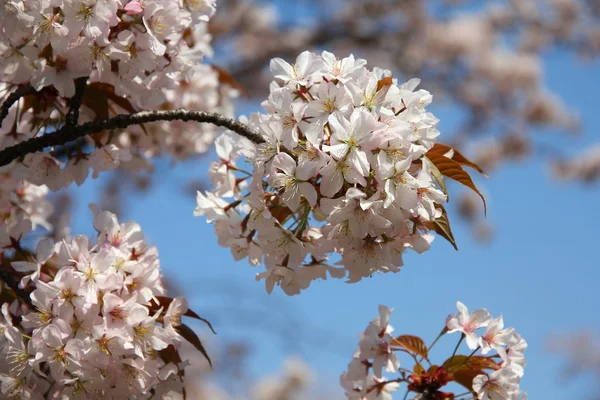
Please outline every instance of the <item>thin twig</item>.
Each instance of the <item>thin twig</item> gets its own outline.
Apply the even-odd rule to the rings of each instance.
[[[28,85],[26,86],[20,86],[14,91],[9,95],[7,96],[5,100],[0,107],[0,128],[3,121],[9,113],[9,110],[12,106],[15,103],[21,98],[28,95],[36,93],[36,89]]]
[[[77,125],[79,117],[79,112],[81,105],[83,101],[84,94],[87,81],[88,77],[82,77],[75,79],[75,94],[69,101],[69,110],[66,116],[65,123],[66,127],[67,126],[73,127]]]
[[[0,167],[10,164],[14,160],[29,154],[41,151],[46,147],[63,145],[90,134],[113,129],[124,129],[131,125],[137,125],[151,122],[180,120],[185,121],[193,121],[203,123],[209,123],[229,129],[257,144],[266,142],[258,133],[244,124],[215,113],[178,109],[163,111],[145,111],[129,114],[121,114],[109,119],[89,122],[75,127],[64,126],[55,132],[36,137],[4,149],[0,151]]]

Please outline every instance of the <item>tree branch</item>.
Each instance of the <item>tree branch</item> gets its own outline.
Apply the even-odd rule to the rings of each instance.
[[[72,127],[76,126],[78,122],[80,108],[83,101],[84,93],[87,82],[88,77],[82,77],[75,80],[75,95],[70,99],[69,104],[70,107],[65,120],[65,125]]]
[[[65,126],[54,132],[30,139],[0,151],[0,167],[10,164],[14,160],[31,153],[42,151],[47,147],[62,145],[90,134],[112,129],[123,129],[131,125],[137,125],[151,122],[180,120],[185,121],[193,121],[203,123],[209,123],[229,129],[257,144],[264,143],[264,139],[255,131],[244,124],[215,113],[179,109],[163,111],[145,111],[129,114],[121,114],[109,119],[89,122],[78,126]]]
[[[0,128],[3,121],[7,116],[12,105],[18,101],[21,98],[28,95],[36,93],[36,89],[28,85],[26,86],[20,86],[14,91],[9,95],[7,97],[0,107]]]
[[[19,298],[23,300],[23,302],[33,308],[31,299],[29,293],[23,289],[19,287],[19,281],[14,278],[4,267],[0,267],[0,280],[4,281],[6,285],[12,289]]]

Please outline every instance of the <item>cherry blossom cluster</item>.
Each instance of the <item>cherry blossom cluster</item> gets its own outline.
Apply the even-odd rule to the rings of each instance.
[[[69,109],[70,99],[75,93],[75,78],[87,79],[79,121],[83,123],[143,109],[173,109],[182,108],[220,113],[225,116],[233,116],[232,99],[237,96],[237,90],[222,82],[220,70],[199,62],[204,55],[212,55],[207,23],[215,10],[215,1],[175,0],[164,1],[70,0],[63,1],[38,0],[30,2],[8,1],[0,13],[0,50],[4,56],[0,73],[0,97],[4,99],[14,90],[16,84],[31,84],[37,92],[19,100],[11,108],[0,129],[4,148],[60,128],[64,123]],[[95,178],[102,172],[120,167],[129,171],[152,170],[151,157],[161,155],[182,159],[206,152],[219,130],[211,126],[178,122],[174,123],[156,123],[99,133],[80,139],[76,144],[53,149],[48,153],[29,154],[13,163],[16,178],[37,185],[47,185],[52,192],[68,186],[73,182],[80,186],[90,175]]]
[[[494,319],[486,309],[479,309],[469,313],[467,307],[459,301],[457,305],[458,312],[455,316],[451,316],[447,319],[446,324],[449,333],[458,332],[462,333],[468,347],[474,351],[479,350],[482,355],[486,355],[494,350],[500,359],[500,368],[489,374],[480,374],[473,379],[473,389],[477,394],[479,399],[489,400],[504,399],[523,399],[526,394],[522,394],[519,389],[520,381],[524,374],[524,368],[526,364],[524,353],[528,343],[512,327],[505,328],[502,315]],[[482,335],[477,332],[484,327],[485,329]]]
[[[75,93],[74,78],[90,76],[90,82],[101,82],[114,85],[116,95],[132,97],[142,107],[159,106],[165,99],[161,89],[171,87],[177,83],[176,78],[189,72],[192,66],[202,60],[203,52],[201,47],[190,47],[187,41],[194,41],[196,35],[204,35],[204,29],[195,29],[198,24],[204,25],[215,11],[215,1],[169,0],[37,0],[30,1],[12,0],[6,2],[0,14],[0,49],[4,58],[0,81],[15,84],[30,83],[37,91],[52,84],[62,97],[72,97]]]
[[[171,345],[177,350],[184,339],[178,332],[182,315],[187,312],[187,303],[181,298],[172,299],[167,306],[156,299],[164,293],[156,248],[147,246],[139,226],[132,222],[120,224],[115,215],[108,212],[98,212],[93,224],[99,235],[93,244],[87,236],[76,236],[69,241],[55,242],[47,238],[39,242],[35,253],[11,264],[15,271],[25,273],[19,285],[28,290],[33,289],[30,294],[32,309],[16,301],[3,303],[0,344],[0,377],[2,397],[35,399],[50,398],[105,398],[109,399],[148,398],[151,392],[160,399],[182,392],[181,374],[184,364],[169,361],[161,352]],[[17,239],[13,237],[12,248],[18,255],[23,252]]]
[[[455,393],[440,391],[453,381],[468,388],[474,399],[493,400],[526,400],[527,394],[519,390],[519,383],[524,371],[525,363],[524,352],[528,343],[512,328],[505,328],[502,317],[494,318],[483,308],[469,313],[467,309],[461,302],[457,302],[458,314],[447,318],[446,327],[428,348],[419,337],[408,335],[392,336],[393,328],[389,323],[390,314],[393,310],[383,306],[379,306],[379,317],[371,321],[360,337],[359,345],[346,371],[341,375],[340,382],[349,400],[392,400],[392,394],[400,389],[401,385],[406,384],[406,399],[411,392],[417,396],[413,399],[427,398],[439,400],[454,399]],[[461,332],[462,336],[453,354],[441,365],[436,365],[431,361],[429,351],[443,335],[454,332]],[[413,368],[401,368],[398,353],[408,353],[416,364]],[[464,339],[472,353],[467,356],[455,354]],[[392,379],[385,377],[384,372],[399,374],[398,378]],[[476,333],[479,328],[486,328],[481,336]],[[478,350],[481,354],[475,355]]]
[[[394,329],[389,323],[389,318],[393,310],[380,304],[379,309],[379,317],[371,321],[360,337],[359,347],[355,352],[347,370],[340,376],[340,382],[345,391],[346,397],[351,400],[375,399],[382,400],[390,400],[392,396],[400,387],[400,380],[387,380],[383,375],[383,370],[390,372],[400,372],[400,360],[391,347],[394,338],[391,334]]]
[[[277,282],[287,294],[297,294],[315,279],[326,278],[326,271],[338,278],[348,275],[348,282],[356,282],[377,272],[397,272],[403,264],[402,257],[405,249],[410,248],[420,253],[428,249],[433,238],[427,225],[442,215],[446,196],[438,186],[441,176],[434,178],[431,164],[424,154],[434,146],[439,133],[436,127],[439,120],[425,109],[433,98],[426,90],[417,90],[418,78],[399,85],[387,70],[368,70],[365,61],[351,56],[341,59],[326,51],[319,55],[309,52],[302,52],[292,65],[279,58],[271,60],[271,70],[275,77],[268,100],[262,104],[267,113],[252,115],[246,122],[261,134],[265,142],[257,146],[227,133],[215,141],[220,161],[213,164],[209,173],[215,186],[214,191],[198,194],[195,215],[206,215],[209,222],[216,221],[215,228],[220,244],[230,248],[236,259],[247,257],[253,266],[265,261],[266,271],[259,274],[257,279],[265,279],[268,292]],[[326,264],[329,253],[341,254],[340,269]],[[253,171],[246,171],[240,161],[241,157],[250,160]]]

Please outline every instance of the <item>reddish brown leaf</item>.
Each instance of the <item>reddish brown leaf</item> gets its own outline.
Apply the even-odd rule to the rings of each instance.
[[[452,159],[436,153],[427,153],[427,156],[443,175],[452,179],[468,187],[477,193],[482,199],[484,206],[484,213],[487,213],[487,205],[484,197],[476,187],[468,173],[463,169],[459,163]]]
[[[133,113],[137,111],[133,106],[130,101],[114,93],[114,86],[107,84],[98,82],[94,82],[85,87],[83,103],[85,105],[94,111],[96,115],[96,120],[109,119],[109,100],[129,113]],[[145,133],[148,134],[144,125],[142,123],[140,126]]]
[[[457,383],[469,390],[469,391],[474,392],[472,387],[473,379],[478,375],[485,373],[481,370],[473,369],[460,369],[451,374],[452,379]]]
[[[436,143],[433,148],[429,150],[427,154],[431,153],[431,154],[435,153],[436,154],[443,155],[452,150],[454,154],[451,158],[460,164],[468,166],[476,170],[486,177],[488,177],[487,173],[478,165],[468,159],[457,150],[447,145],[439,143]]]
[[[274,206],[276,207],[271,207],[269,210],[271,214],[278,222],[283,223],[289,216],[292,212],[288,207],[284,206]]]
[[[168,347],[164,349],[159,351],[158,353],[161,359],[167,363],[172,362],[173,364],[177,365],[182,362],[182,360],[178,352],[173,345],[169,345]]]
[[[425,358],[427,359],[428,355],[427,347],[424,341],[419,337],[411,335],[400,335],[392,340],[390,344],[393,346],[397,346],[401,347],[410,352]]]
[[[197,350],[201,352],[207,360],[212,369],[212,364],[211,360],[206,351],[202,343],[198,337],[192,329],[185,324],[181,324],[177,329],[181,336],[187,341],[194,346]]]
[[[413,373],[418,376],[421,376],[425,371],[423,367],[420,363],[416,363],[413,368]]]
[[[150,309],[151,313],[156,313],[161,306],[166,310],[174,299],[172,298],[160,296],[155,296],[159,303],[158,304],[154,303],[151,304]],[[209,321],[199,316],[193,311],[189,308],[184,315],[185,316],[193,318],[203,321],[211,330],[215,335],[216,333]]]
[[[427,372],[428,374],[433,375],[435,374],[440,367],[441,366],[436,365],[432,365],[428,368]]]
[[[457,251],[458,249],[455,239],[451,230],[450,224],[447,213],[445,209],[442,205],[436,204],[436,208],[441,209],[443,214],[438,218],[433,221],[426,223],[426,225],[429,229],[434,231],[447,240]]]
[[[393,77],[389,76],[383,78],[377,82],[377,91],[380,91],[383,87],[388,86],[388,87],[392,85],[393,83]]]
[[[478,375],[487,373],[484,370],[498,370],[500,367],[495,361],[488,357],[480,356],[473,356],[457,355],[446,360],[443,365],[447,370],[448,373],[452,378],[455,381],[466,388],[472,391],[472,383],[474,378]]]
[[[448,371],[450,373],[457,370],[466,368],[471,369],[475,368],[476,369],[482,370],[486,369],[495,370],[499,369],[500,367],[494,360],[489,357],[479,356],[474,356],[456,355],[453,357],[451,357],[444,362],[443,365]]]

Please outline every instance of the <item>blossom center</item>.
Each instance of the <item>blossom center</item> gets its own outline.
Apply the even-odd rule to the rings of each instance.
[[[113,319],[114,320],[121,320],[127,317],[127,313],[126,310],[119,306],[117,306],[113,308],[109,313]]]
[[[94,15],[93,10],[91,6],[82,6],[79,10],[77,14],[81,19],[85,21],[89,21]]]

